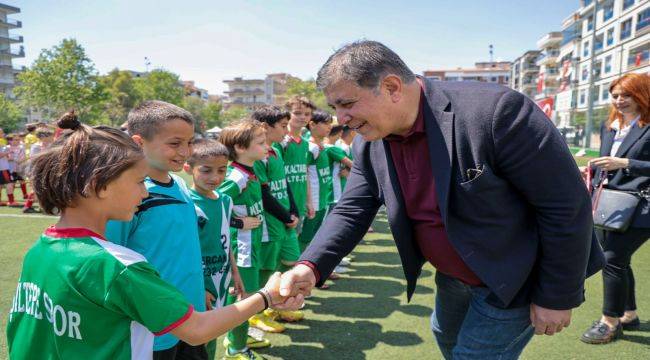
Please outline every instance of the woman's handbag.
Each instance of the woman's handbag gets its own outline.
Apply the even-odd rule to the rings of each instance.
[[[621,191],[603,188],[604,182],[607,176],[607,171],[601,171],[599,181],[599,186],[594,192],[592,198],[592,203],[594,226],[607,231],[621,232],[625,232],[629,226],[635,213],[639,203],[642,198],[647,198],[649,191],[633,192]],[[587,180],[591,187],[591,176],[587,176]]]

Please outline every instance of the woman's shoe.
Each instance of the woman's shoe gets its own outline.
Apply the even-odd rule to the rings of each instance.
[[[600,321],[596,321],[581,337],[581,341],[590,344],[603,344],[608,343],[620,337],[623,333],[622,328],[622,324],[619,322],[615,329],[611,329],[606,323]]]
[[[633,319],[633,320],[625,322],[621,321],[622,326],[623,330],[630,331],[635,331],[639,330],[640,326],[640,321],[638,317],[637,317]]]

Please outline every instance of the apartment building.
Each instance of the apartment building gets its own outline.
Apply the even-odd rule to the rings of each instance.
[[[464,68],[432,70],[426,70],[422,73],[424,77],[442,81],[477,81],[495,83],[505,85],[509,85],[511,73],[510,66],[511,66],[510,62],[476,62],[474,68]]]
[[[13,65],[13,59],[25,57],[24,47],[22,46],[23,40],[22,36],[11,33],[13,29],[18,29],[22,27],[22,22],[11,18],[8,15],[20,13],[20,9],[6,4],[0,3],[0,91],[4,96],[13,97],[12,90],[16,83],[15,76],[25,68]]]
[[[510,81],[509,86],[514,89],[534,99],[537,94],[537,83],[540,68],[537,64],[537,60],[540,54],[540,50],[529,50],[513,61],[511,68]]]

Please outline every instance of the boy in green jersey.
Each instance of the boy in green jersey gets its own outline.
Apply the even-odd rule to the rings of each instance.
[[[354,158],[352,148],[352,143],[357,133],[348,126],[344,125],[342,131],[340,139],[336,141],[335,145],[341,149],[346,155],[350,160],[354,161]],[[351,167],[342,167],[340,171],[341,193],[345,188],[346,183],[350,173]],[[339,200],[335,195],[335,202]]]
[[[317,111],[313,115],[309,125],[311,136],[309,142],[308,165],[309,196],[307,200],[308,206],[314,209],[315,216],[305,220],[303,230],[299,237],[300,248],[302,252],[308,246],[326,215],[329,206],[331,202],[332,190],[332,180],[330,164],[330,157],[323,144],[323,140],[329,133],[331,128],[332,118],[328,113]]]
[[[245,119],[235,124],[224,128],[220,135],[220,141],[228,148],[231,163],[228,167],[225,181],[219,187],[220,192],[232,197],[234,214],[240,217],[254,216],[259,217],[262,222],[260,226],[248,230],[231,227],[231,243],[235,254],[236,262],[246,293],[251,293],[259,290],[260,280],[260,268],[263,260],[261,250],[263,234],[266,232],[261,184],[254,172],[253,167],[256,161],[266,158],[268,150],[264,128],[261,123],[253,119]],[[251,353],[255,356],[259,356],[249,350],[247,343],[249,325],[247,321],[229,332],[224,342],[227,347],[224,359],[247,359],[242,354]],[[235,303],[236,297],[230,294],[226,303]]]
[[[307,204],[307,154],[309,151],[308,140],[303,137],[303,130],[310,120],[313,111],[315,107],[311,101],[305,97],[293,97],[285,104],[285,108],[290,114],[290,118],[288,126],[289,132],[282,142],[278,143],[275,149],[280,152],[285,164],[285,170],[288,184],[293,196],[302,225],[305,216],[314,216],[313,209],[308,209]],[[301,225],[299,225],[296,232],[299,234],[301,230]]]
[[[56,224],[47,229],[25,256],[19,281],[9,314],[6,333],[10,359],[18,360],[38,358],[57,359],[152,359],[154,336],[171,333],[188,345],[196,346],[216,337],[241,321],[273,304],[283,309],[300,307],[301,295],[286,300],[279,296],[280,274],[275,273],[264,289],[233,306],[206,312],[196,311],[180,292],[163,280],[142,254],[105,240],[104,234],[107,220],[129,221],[148,194],[144,181],[149,168],[141,148],[122,131],[104,126],[92,127],[81,124],[73,113],[67,113],[56,123],[64,132],[53,145],[32,158],[31,174],[40,181],[34,182],[33,189],[45,214],[60,216]]]
[[[264,238],[262,244],[263,263],[261,269],[261,279],[264,280],[280,267],[284,270],[294,266],[300,255],[297,235],[295,228],[298,223],[298,214],[291,190],[287,185],[284,161],[280,152],[275,150],[271,145],[280,141],[287,135],[287,126],[289,119],[289,113],[276,106],[266,106],[255,110],[251,116],[262,123],[266,132],[267,145],[270,147],[268,157],[261,161],[257,161],[254,166],[255,172],[262,183],[268,237]],[[269,320],[279,319],[291,322],[301,320],[305,315],[300,311],[283,311],[277,312],[269,311],[264,313]],[[279,332],[285,328],[277,322],[267,321],[266,323],[272,328],[264,328],[261,323],[252,325],[266,331]]]
[[[340,124],[332,127],[324,145],[329,157],[332,177],[332,192],[330,198],[330,208],[339,201],[344,187],[344,172],[342,175],[342,170],[351,168],[352,164],[350,156],[340,147],[336,145],[340,139],[343,128]]]
[[[206,306],[208,310],[225,306],[231,279],[234,286],[234,293],[241,297],[245,296],[243,291],[244,287],[238,272],[230,246],[230,230],[232,207],[232,199],[227,195],[215,190],[224,181],[228,163],[228,150],[224,145],[214,140],[203,139],[194,141],[191,155],[184,167],[185,171],[193,177],[193,183],[190,194],[196,208],[199,221],[199,236],[206,293]],[[214,359],[216,351],[216,339],[206,344],[208,359]],[[241,222],[259,225],[259,219],[255,217],[241,218]]]

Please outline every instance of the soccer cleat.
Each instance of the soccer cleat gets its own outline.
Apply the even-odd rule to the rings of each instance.
[[[253,351],[248,348],[244,350],[231,355],[228,350],[226,350],[223,359],[226,360],[262,360],[265,358]]]
[[[263,314],[257,314],[249,319],[249,325],[258,329],[262,330],[266,332],[275,333],[280,333],[285,331],[285,327],[281,324],[271,318],[268,317]]]
[[[345,273],[349,271],[349,268],[345,267],[341,265],[338,265],[334,270],[335,274],[336,273],[342,274]]]
[[[264,348],[271,346],[271,342],[267,339],[262,338],[258,339],[255,338],[251,336],[248,336],[247,339],[246,346],[251,349],[255,349]],[[225,337],[223,341],[224,348],[228,349],[230,344],[230,343],[227,337]]]
[[[341,266],[349,266],[351,263],[351,259],[348,257],[343,257],[339,264]]]
[[[304,319],[304,312],[299,310],[294,311],[286,310],[278,310],[277,312],[280,320],[288,322],[296,322],[301,320]]]

